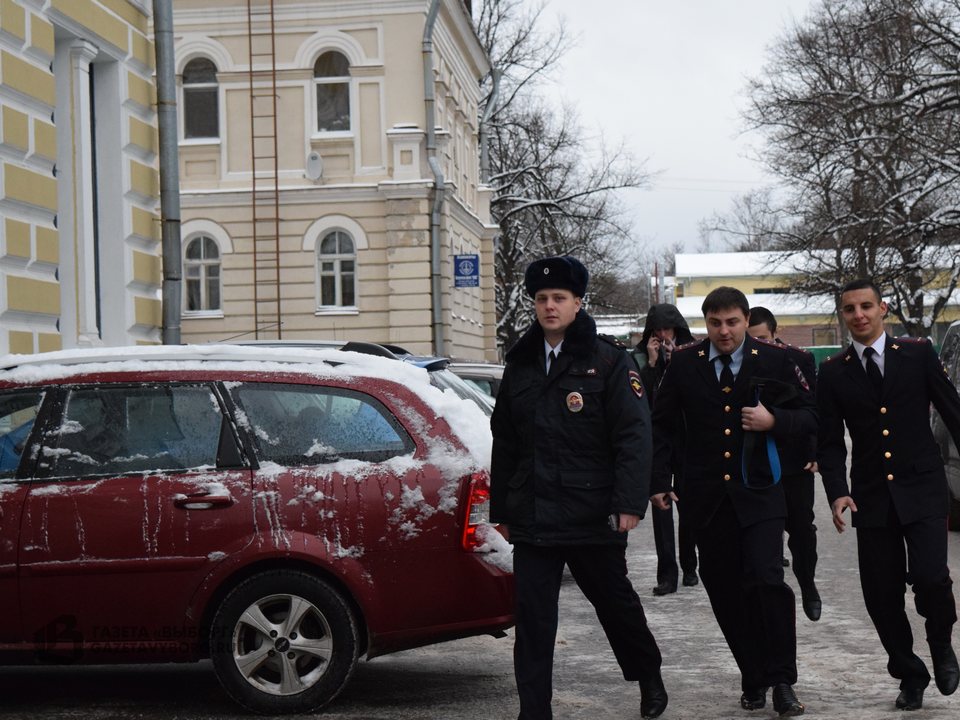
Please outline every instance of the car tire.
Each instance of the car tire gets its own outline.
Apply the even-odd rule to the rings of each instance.
[[[325,705],[335,698],[347,683],[358,662],[359,646],[357,624],[348,604],[330,584],[305,572],[278,570],[256,575],[242,582],[226,596],[216,611],[210,631],[210,652],[217,677],[228,694],[244,707],[261,714],[309,713]]]

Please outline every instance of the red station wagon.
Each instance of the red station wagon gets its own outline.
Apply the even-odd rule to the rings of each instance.
[[[0,358],[0,654],[6,663],[93,663],[194,661],[209,656],[224,688],[237,701],[253,711],[271,714],[312,711],[332,700],[346,684],[358,660],[448,639],[501,632],[512,624],[513,585],[508,553],[485,524],[489,431],[486,418],[476,406],[431,386],[424,370],[381,358],[336,350],[296,351],[221,346],[110,348]]]

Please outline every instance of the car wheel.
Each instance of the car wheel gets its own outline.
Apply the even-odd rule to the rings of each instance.
[[[210,647],[213,664],[219,680],[229,695],[246,708],[262,714],[276,714],[309,712],[329,703],[345,686],[357,663],[359,650],[357,624],[349,607],[340,594],[323,580],[303,572],[279,570],[252,576],[232,590],[217,609],[211,628]]]

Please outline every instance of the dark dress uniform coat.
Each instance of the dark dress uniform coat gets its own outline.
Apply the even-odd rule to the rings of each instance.
[[[742,361],[733,386],[724,391],[717,379],[716,361],[711,361],[709,339],[674,351],[656,397],[653,415],[655,446],[653,492],[670,491],[670,467],[674,438],[682,437],[684,460],[683,482],[678,503],[695,527],[702,579],[718,623],[741,672],[741,689],[755,692],[780,683],[792,685],[797,681],[795,618],[795,597],[783,578],[782,543],[786,505],[782,484],[773,484],[765,433],[753,434],[753,451],[745,450],[746,433],[742,430],[741,409],[759,401],[773,413],[776,422],[770,433],[779,449],[816,429],[814,398],[806,387],[806,381],[783,347],[744,337]],[[745,487],[744,468],[754,485],[771,483],[762,489]]]
[[[829,503],[840,497],[851,496],[859,509],[851,515],[853,527],[886,526],[892,504],[901,523],[906,524],[927,517],[947,517],[949,497],[942,456],[930,428],[930,403],[936,407],[955,442],[960,448],[960,400],[929,340],[914,338],[886,337],[883,388],[879,402],[858,355],[853,346],[821,363],[818,396],[820,418],[819,465]],[[847,483],[844,420],[852,438],[852,458],[849,488]]]
[[[746,335],[743,348],[743,362],[731,392],[726,395],[719,390],[715,362],[710,361],[710,341],[706,340],[675,350],[658,392],[653,415],[655,446],[654,452],[653,493],[670,491],[670,469],[673,438],[681,436],[684,448],[684,482],[680,502],[697,527],[704,526],[725,497],[731,500],[741,526],[767,519],[787,516],[782,487],[778,484],[763,490],[748,489],[743,482],[741,451],[744,439],[740,414],[742,407],[756,405],[755,388],[750,379],[770,381],[761,392],[761,401],[775,416],[775,425],[771,432],[782,457],[795,438],[817,432],[814,400],[806,380],[783,346],[757,341]],[[760,437],[747,464],[748,473],[758,478],[770,472],[763,447],[764,439]],[[789,395],[785,401],[768,395]],[[783,387],[794,391],[784,393]]]
[[[960,400],[929,340],[885,337],[882,390],[877,394],[853,346],[821,363],[817,392],[821,421],[818,452],[820,469],[829,503],[850,495],[858,509],[852,513],[852,523],[857,529],[859,571],[865,604],[889,657],[887,668],[903,690],[925,688],[931,678],[923,660],[913,652],[913,634],[905,610],[905,584],[912,584],[918,613],[925,618],[926,635],[930,646],[948,647],[957,615],[947,563],[946,521],[948,493],[942,457],[929,425],[931,403],[940,413],[956,444],[960,439]],[[844,422],[852,439],[851,485],[847,485]]]

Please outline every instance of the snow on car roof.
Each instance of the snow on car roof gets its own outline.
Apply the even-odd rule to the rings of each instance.
[[[355,377],[384,379],[407,387],[419,397],[439,416],[444,418],[467,448],[478,467],[489,468],[491,444],[489,420],[474,402],[462,399],[451,390],[442,390],[432,385],[426,370],[411,364],[373,355],[318,347],[300,348],[282,348],[211,344],[203,345],[82,348],[30,355],[10,354],[0,357],[0,380],[19,384],[46,383],[81,374],[164,371],[241,371],[272,373],[306,373],[317,377],[338,378]]]

